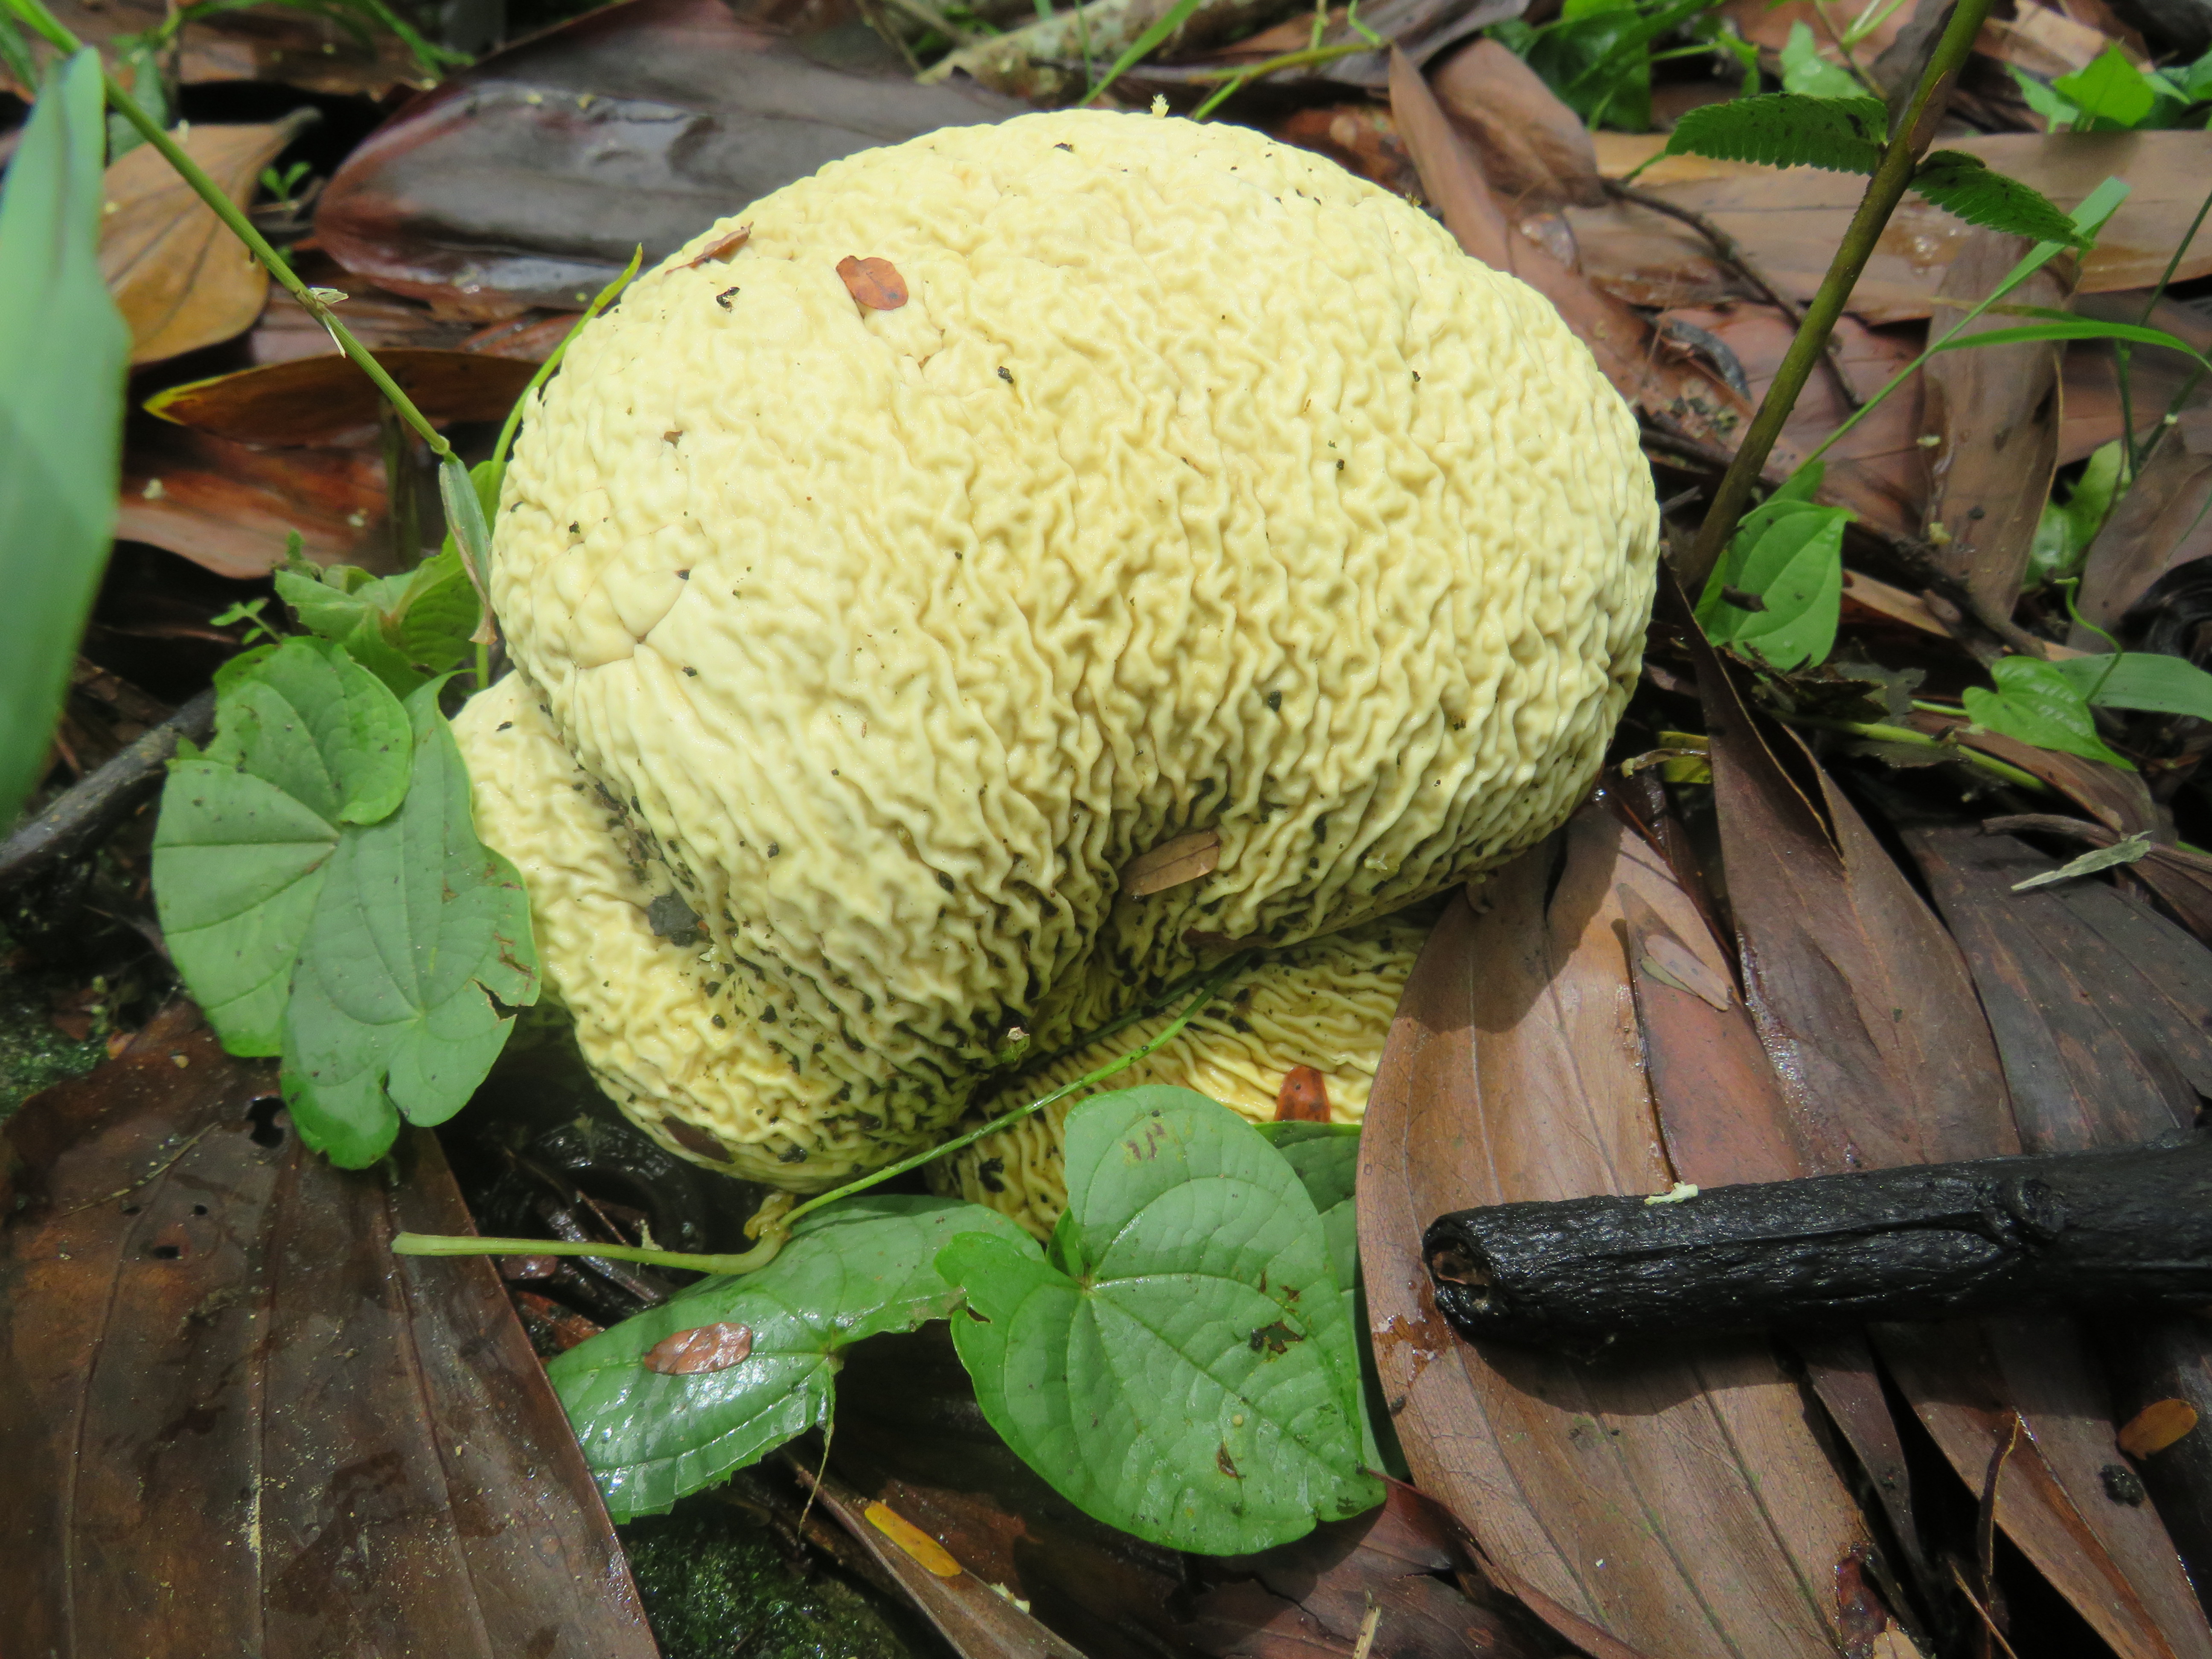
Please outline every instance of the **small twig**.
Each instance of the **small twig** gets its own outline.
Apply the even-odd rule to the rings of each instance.
[[[211,688],[198,694],[159,725],[149,729],[20,826],[0,846],[0,891],[21,884],[78,854],[115,827],[158,787],[181,738],[204,743],[213,730],[216,695]]]
[[[1638,190],[1616,179],[1603,180],[1605,191],[1616,199],[1668,216],[1691,227],[1707,240],[1720,260],[1735,270],[1768,301],[1780,309],[1796,328],[1802,326],[1806,311],[1765,275],[1742,244],[1708,216],[1648,191]],[[1826,344],[1826,362],[1832,380],[1848,410],[1857,410],[1862,403],[1843,364],[1841,343],[1832,331]]]

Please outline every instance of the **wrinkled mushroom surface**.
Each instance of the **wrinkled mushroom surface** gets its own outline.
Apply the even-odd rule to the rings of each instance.
[[[700,234],[583,333],[525,424],[501,504],[491,583],[518,673],[473,702],[458,724],[485,839],[517,862],[530,888],[545,969],[604,1086],[672,1146],[744,1175],[811,1189],[927,1144],[959,1116],[1016,1026],[1047,1050],[1098,1025],[1233,941],[1287,945],[1386,915],[1501,861],[1554,826],[1588,786],[1637,670],[1655,571],[1656,515],[1632,416],[1541,296],[1464,256],[1438,224],[1328,161],[1237,127],[1073,112],[947,131],[836,162]],[[1218,836],[1208,873],[1139,896],[1121,881],[1131,861],[1182,836]],[[887,261],[909,296],[894,309],[864,307],[838,272],[848,258]]]

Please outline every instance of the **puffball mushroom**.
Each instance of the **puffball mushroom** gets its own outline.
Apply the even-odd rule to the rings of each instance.
[[[1322,159],[1231,125],[1066,112],[953,131],[844,159],[702,233],[583,331],[526,422],[501,500],[489,584],[516,669],[457,721],[483,838],[516,863],[530,891],[544,969],[599,1080],[635,1121],[695,1160],[789,1189],[815,1190],[933,1143],[960,1116],[1018,1030],[1049,1052],[1237,945],[1290,946],[1387,915],[1503,861],[1556,826],[1589,786],[1638,669],[1656,570],[1656,512],[1632,416],[1551,307],[1532,289],[1471,259],[1425,215]],[[854,259],[887,263],[908,296],[893,309],[863,306],[838,269]],[[1170,867],[1132,884],[1124,872],[1155,853]]]

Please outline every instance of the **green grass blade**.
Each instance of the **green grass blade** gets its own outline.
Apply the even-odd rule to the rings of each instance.
[[[1121,75],[1175,33],[1196,9],[1200,0],[1176,0],[1176,3],[1151,25],[1116,59],[1105,76],[1092,87],[1081,103],[1086,106],[1103,95],[1113,82]]]
[[[117,508],[125,368],[131,338],[97,268],[105,139],[100,68],[97,54],[86,49],[50,72],[0,191],[0,588],[9,598],[0,614],[0,827],[11,822],[40,774],[65,688],[69,668],[109,549]]]

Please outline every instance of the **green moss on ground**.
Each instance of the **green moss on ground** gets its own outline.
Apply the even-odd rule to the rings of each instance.
[[[618,1528],[641,1596],[665,1659],[724,1659],[740,1651],[745,1659],[934,1659],[945,1651],[933,1633],[870,1590],[853,1584],[826,1567],[804,1576],[788,1564],[775,1536],[744,1512],[711,1496],[681,1504],[672,1514],[636,1521]]]
[[[18,954],[4,930],[0,930],[0,1122],[14,1113],[27,1098],[46,1087],[89,1071],[105,1057],[104,1038],[99,1031],[83,1041],[70,1040],[54,1028],[49,1018],[54,991],[67,985],[67,977],[11,964]]]

